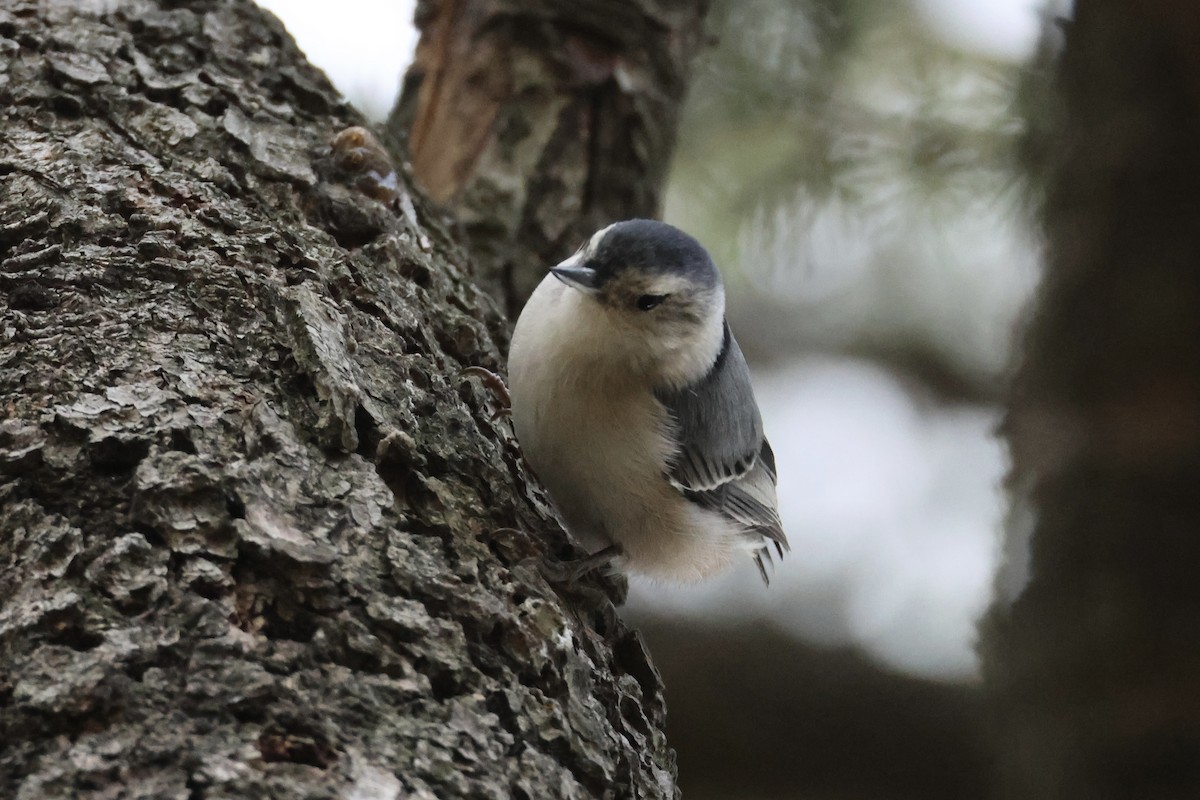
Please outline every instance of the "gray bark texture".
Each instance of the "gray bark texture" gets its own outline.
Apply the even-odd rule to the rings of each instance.
[[[985,626],[982,651],[999,734],[1004,797],[1041,799],[1200,798],[1200,385],[1200,5],[1180,0],[1081,0],[1069,25],[1058,78],[1063,123],[1045,142],[1052,173],[1045,207],[1048,267],[1006,422],[1013,459],[1012,487],[1018,502],[1012,533],[1013,573],[1027,572],[1028,585],[1002,584],[1012,595],[994,608]]]
[[[664,741],[662,688],[638,638],[616,619],[605,591],[559,596],[539,575],[538,558],[572,553],[524,470],[489,392],[457,377],[465,365],[497,368],[504,325],[491,303],[464,275],[465,257],[400,178],[390,190],[385,154],[329,149],[330,137],[361,121],[302,56],[278,23],[245,0],[7,3],[0,15],[0,798],[517,798],[674,797],[674,756]]]
[[[480,285],[500,299],[512,319],[549,268],[572,252],[595,231],[620,219],[657,216],[693,57],[705,43],[703,23],[709,0],[418,0],[416,19],[422,35],[399,102],[387,126],[392,142],[406,141],[414,175],[433,200],[455,215],[471,251]]]

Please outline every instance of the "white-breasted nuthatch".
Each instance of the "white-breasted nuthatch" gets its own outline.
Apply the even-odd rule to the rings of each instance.
[[[592,567],[610,558],[632,571],[667,581],[696,581],[729,565],[737,553],[752,554],[765,582],[772,544],[781,557],[788,544],[777,512],[775,459],[763,431],[746,361],[725,320],[725,297],[720,275],[709,254],[695,239],[666,223],[632,219],[600,230],[574,255],[549,271],[525,305],[512,336],[508,367],[514,428],[526,459],[548,491],[569,532],[595,555],[579,563]]]

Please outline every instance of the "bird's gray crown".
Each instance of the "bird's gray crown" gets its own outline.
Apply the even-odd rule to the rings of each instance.
[[[589,245],[590,251],[586,255],[586,266],[595,270],[597,287],[601,286],[626,270],[655,274],[683,276],[694,282],[697,288],[712,288],[720,284],[720,275],[708,252],[697,240],[671,225],[653,220],[635,219],[614,224],[605,230],[599,241]]]

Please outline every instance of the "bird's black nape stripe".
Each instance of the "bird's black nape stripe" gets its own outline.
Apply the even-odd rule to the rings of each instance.
[[[715,380],[720,376],[722,368],[730,353],[732,341],[732,335],[730,327],[727,320],[723,319],[723,338],[721,347],[712,365],[704,377],[703,377],[692,386],[702,386]]]

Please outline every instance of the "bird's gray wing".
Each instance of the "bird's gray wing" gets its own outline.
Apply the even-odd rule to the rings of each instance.
[[[722,349],[712,370],[701,380],[684,388],[657,391],[656,395],[670,416],[678,446],[667,472],[669,481],[689,499],[744,526],[749,537],[764,537],[774,543],[780,555],[788,546],[776,508],[774,455],[763,434],[761,416],[754,397],[745,358],[726,324]],[[762,555],[771,560],[765,548],[755,556],[762,571]]]

